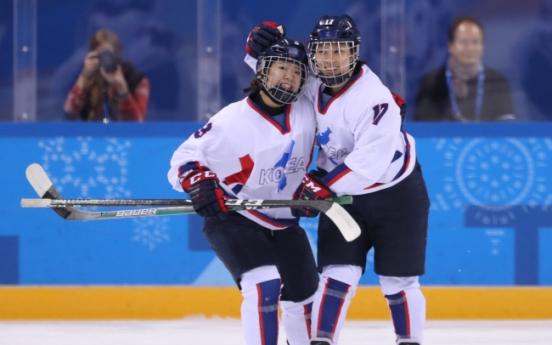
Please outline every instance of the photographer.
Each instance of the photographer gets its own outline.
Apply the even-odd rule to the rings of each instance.
[[[150,87],[148,79],[128,61],[122,60],[122,50],[120,40],[116,34],[108,30],[99,30],[93,34],[90,41],[88,53],[85,58],[82,70],[75,84],[67,97],[64,107],[67,119],[74,120],[79,119],[83,121],[134,121],[143,122],[146,116]]]

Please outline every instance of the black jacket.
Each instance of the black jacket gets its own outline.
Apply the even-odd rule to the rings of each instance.
[[[477,119],[475,113],[477,92],[478,76],[468,81],[469,93],[467,99],[457,99],[458,107],[463,118],[467,121],[494,121],[503,120],[501,116],[514,114],[510,85],[506,77],[501,73],[491,68],[485,67],[484,71],[485,75],[483,101],[480,118]],[[419,87],[416,99],[414,121],[461,121],[454,116],[449,96],[449,92],[445,74],[446,66],[440,68],[429,72],[423,77]]]

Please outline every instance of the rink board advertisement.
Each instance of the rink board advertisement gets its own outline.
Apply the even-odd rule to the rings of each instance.
[[[48,209],[24,209],[19,206],[20,199],[37,197],[25,177],[25,168],[32,163],[40,163],[64,198],[186,198],[185,194],[173,191],[166,178],[172,152],[202,124],[64,124],[1,124],[1,146],[2,186],[1,204],[3,224],[0,230],[0,284],[11,285],[157,285],[234,286],[232,279],[201,236],[202,219],[195,215],[96,221],[66,221]],[[408,124],[404,128],[416,137],[416,146],[431,200],[426,271],[421,280],[424,285],[466,286],[552,286],[552,176],[552,135],[552,128],[549,124],[477,125],[438,125]],[[379,282],[372,269],[373,260],[370,252],[366,274],[362,277],[361,284],[374,285]],[[316,243],[316,220],[303,220],[311,242]]]

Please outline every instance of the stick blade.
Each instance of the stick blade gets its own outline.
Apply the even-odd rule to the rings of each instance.
[[[352,217],[343,207],[336,203],[333,203],[329,210],[325,212],[326,216],[331,219],[338,228],[342,234],[346,241],[350,242],[354,240],[360,236],[361,230],[358,224]]]
[[[53,185],[42,166],[36,163],[33,163],[27,167],[26,171],[26,175],[27,179],[35,191],[41,198],[50,190]]]
[[[26,174],[27,179],[40,198],[45,199],[62,199],[61,195],[54,187],[52,182],[41,165],[34,163],[27,167]],[[74,219],[71,217],[78,217],[74,213],[81,212],[78,210],[69,206],[70,207],[58,208],[54,208],[53,211],[61,217],[65,219]]]

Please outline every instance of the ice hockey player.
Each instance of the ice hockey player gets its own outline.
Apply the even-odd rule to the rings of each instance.
[[[278,305],[282,310],[282,321],[290,345],[309,345],[310,329],[310,310],[319,279],[315,260],[306,234],[288,208],[252,210],[229,212],[224,204],[226,199],[291,199],[311,163],[315,137],[315,120],[311,100],[302,96],[308,75],[308,61],[305,47],[297,41],[284,38],[274,23],[265,23],[264,34],[270,28],[271,44],[266,50],[255,46],[257,59],[256,76],[251,85],[249,97],[228,105],[210,119],[207,124],[192,135],[174,152],[168,178],[174,189],[188,193],[198,215],[205,217],[203,234],[213,250],[231,274],[242,294],[241,317],[247,345],[276,345],[278,337]],[[256,37],[260,28],[256,27],[250,34]]]

